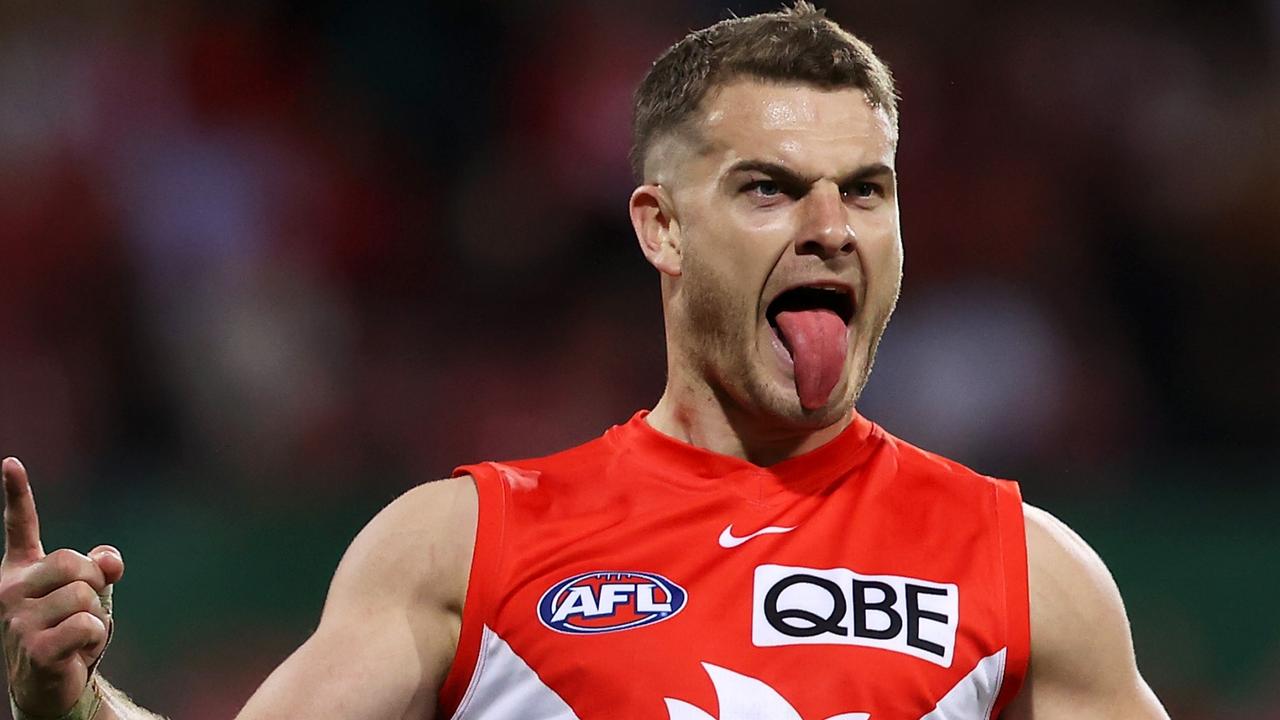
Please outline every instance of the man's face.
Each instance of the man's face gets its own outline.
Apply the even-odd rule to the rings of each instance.
[[[742,80],[726,85],[705,100],[691,139],[671,141],[684,148],[669,149],[656,181],[670,196],[673,240],[679,247],[679,272],[666,280],[672,358],[688,373],[705,379],[713,392],[749,414],[805,428],[822,428],[847,416],[869,372],[874,351],[897,299],[901,281],[902,255],[894,166],[896,135],[885,113],[872,107],[860,89],[833,90]]]

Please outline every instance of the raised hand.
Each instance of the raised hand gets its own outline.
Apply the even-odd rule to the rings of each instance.
[[[5,549],[0,568],[0,631],[7,668],[7,678],[17,706],[33,716],[57,717],[67,712],[77,701],[88,683],[89,675],[107,643],[111,619],[103,603],[109,596],[111,586],[123,576],[124,566],[119,551],[110,546],[99,546],[86,555],[62,548],[46,555],[40,540],[39,521],[26,470],[16,458],[3,459]]]

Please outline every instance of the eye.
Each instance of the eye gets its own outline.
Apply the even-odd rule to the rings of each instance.
[[[852,197],[858,199],[868,199],[879,196],[883,194],[883,190],[881,186],[875,183],[864,181],[859,181],[851,184],[845,188],[844,193],[846,197]]]
[[[748,182],[742,189],[742,193],[753,194],[760,197],[774,197],[782,194],[781,188],[776,181],[765,179]]]

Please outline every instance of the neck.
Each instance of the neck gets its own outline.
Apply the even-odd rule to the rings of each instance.
[[[707,386],[696,388],[670,379],[663,395],[646,419],[650,426],[665,434],[693,445],[720,454],[740,458],[759,466],[766,467],[813,450],[830,441],[846,428],[853,418],[849,415],[830,425],[818,429],[784,425],[777,419],[749,413],[725,400]]]

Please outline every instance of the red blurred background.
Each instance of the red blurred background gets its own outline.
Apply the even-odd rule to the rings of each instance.
[[[0,451],[26,460],[44,513],[46,545],[118,543],[131,568],[119,591],[121,629],[104,670],[146,705],[183,720],[230,717],[261,679],[314,626],[328,574],[354,531],[389,498],[464,461],[539,454],[578,443],[657,400],[664,370],[658,283],[636,249],[627,216],[630,93],[654,57],[690,29],[777,4],[691,0],[419,3],[128,1],[0,4]],[[1280,6],[1279,2],[894,3],[825,2],[830,15],[873,44],[895,71],[903,98],[899,169],[907,263],[905,290],[860,410],[898,435],[993,474],[1021,479],[1026,495],[1078,527],[1111,564],[1129,603],[1142,667],[1176,718],[1280,718],[1280,536],[1275,529],[1280,388]]]

